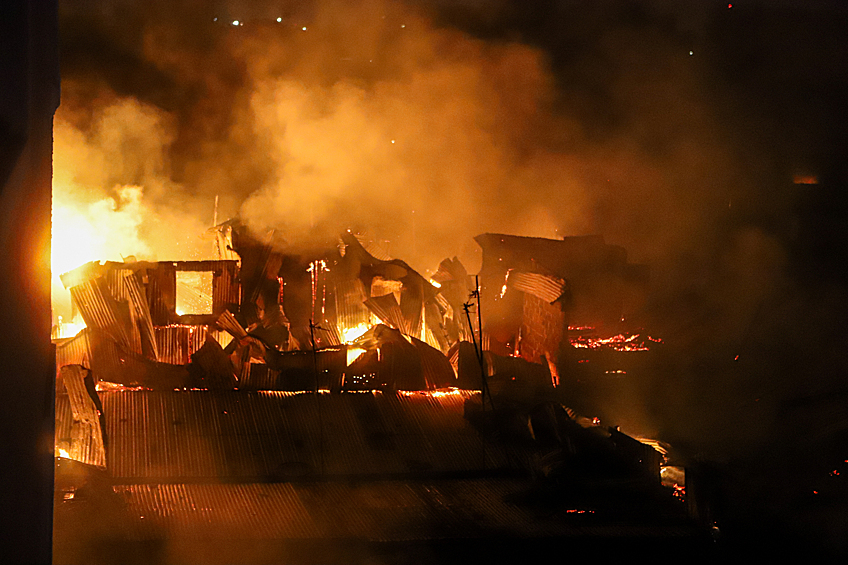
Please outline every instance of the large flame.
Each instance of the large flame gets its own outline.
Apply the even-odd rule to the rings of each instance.
[[[142,219],[142,188],[132,186],[120,187],[112,197],[86,198],[86,194],[75,188],[54,184],[53,193],[51,256],[52,285],[54,313],[70,319],[70,299],[58,276],[87,262],[98,260],[122,261],[125,255],[148,253],[148,247],[139,237],[138,229]]]

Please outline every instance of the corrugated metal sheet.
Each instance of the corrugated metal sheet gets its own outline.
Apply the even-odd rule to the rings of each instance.
[[[100,333],[108,336],[127,350],[143,355],[152,360],[156,359],[157,352],[150,314],[139,281],[133,272],[127,269],[108,269],[105,276],[92,279],[70,288],[72,298],[88,327]]]
[[[390,261],[393,259],[389,251],[389,241],[385,240],[375,240],[366,234],[355,234],[356,238],[365,250],[373,257],[382,261]]]
[[[588,538],[616,540],[619,548],[635,541],[687,539],[705,548],[712,543],[701,528],[681,519],[658,522],[653,515],[639,508],[630,508],[630,517],[611,509],[567,505],[564,499],[552,504],[517,502],[525,499],[530,486],[526,480],[514,478],[476,478],[456,480],[274,483],[268,484],[158,484],[115,485],[114,490],[123,499],[133,529],[148,539],[165,539],[178,545],[193,539],[200,543],[222,540],[280,540],[332,542],[414,542],[430,540],[476,540],[508,538],[521,547],[541,538],[563,538],[563,548],[571,547],[568,539],[586,542]],[[256,560],[267,561],[269,547],[259,544]],[[363,546],[351,546],[351,556],[361,557]],[[249,547],[242,550],[242,556],[253,563]]]
[[[409,333],[407,321],[404,317],[396,298],[392,293],[377,297],[372,297],[366,300],[364,304],[381,322],[405,334]]]
[[[156,341],[160,361],[173,364],[189,364],[191,355],[203,346],[208,332],[208,326],[171,325],[169,326],[156,326],[155,331]]]
[[[132,340],[127,332],[130,325],[129,314],[127,308],[121,309],[115,299],[110,295],[105,278],[101,277],[86,281],[70,289],[71,296],[88,328],[96,329],[105,334],[128,349],[132,349]]]
[[[437,300],[434,299],[425,304],[424,310],[425,318],[425,330],[426,342],[430,345],[446,354],[450,347],[450,342],[442,323],[442,317]]]
[[[159,392],[149,391],[101,391],[110,445],[107,450],[108,468],[117,480],[167,481],[192,479],[273,480],[312,475],[393,475],[426,472],[442,473],[481,470],[506,465],[500,453],[482,443],[478,434],[464,418],[464,402],[477,393],[457,392],[442,395],[414,394],[386,395],[375,393],[320,395],[279,392],[209,391]],[[68,428],[70,423],[58,421],[57,436]],[[57,409],[57,418],[67,418],[67,413]]]
[[[548,276],[535,273],[516,271],[511,271],[507,280],[507,288],[512,288],[527,293],[531,294],[549,303],[556,301],[562,294],[565,281],[557,277]]]
[[[232,309],[241,303],[240,295],[241,291],[240,289],[239,270],[238,262],[234,260],[224,260],[215,262],[213,273],[213,313],[218,315],[228,309]]]
[[[132,271],[125,271],[123,274],[123,283],[124,291],[127,295],[133,320],[134,331],[139,331],[142,349],[141,350],[147,357],[154,360],[158,360],[158,351],[156,345],[155,336],[150,312],[144,291],[137,276]]]
[[[90,329],[84,328],[74,337],[56,343],[56,365],[57,375],[62,366],[76,364],[91,368],[90,360],[89,337]]]
[[[420,336],[421,334],[423,301],[420,289],[415,289],[405,286],[404,291],[401,296],[400,307],[405,323],[408,335]]]
[[[71,423],[68,430],[62,430],[69,435],[62,438],[70,438],[66,449],[71,459],[102,467],[106,466],[104,442],[100,420],[100,414],[97,403],[97,394],[94,390],[94,382],[91,378],[88,370],[78,365],[69,365],[61,368],[61,375],[70,408]],[[89,381],[86,386],[86,376]]]
[[[366,298],[364,287],[360,279],[354,278],[352,279],[336,280],[334,288],[334,293],[336,305],[336,316],[337,324],[342,331],[349,328],[355,328],[361,325],[366,325],[371,323],[371,317],[369,311],[362,303]]]
[[[146,288],[148,303],[154,325],[161,326],[166,326],[171,323],[171,316],[175,314],[176,294],[176,268],[173,262],[158,262],[154,268],[147,269],[145,276],[147,280]]]
[[[456,376],[450,362],[447,357],[438,350],[424,342],[415,338],[411,338],[412,344],[416,349],[420,357],[422,372],[427,388],[431,390],[456,386]]]
[[[112,295],[123,310],[125,303],[129,318],[129,325],[126,331],[130,337],[132,346],[131,350],[140,353],[153,360],[157,359],[157,353],[152,322],[148,306],[144,292],[138,279],[134,272],[128,269],[112,269],[107,272],[106,278],[108,287]]]
[[[118,485],[114,489],[125,500],[131,516],[144,521],[151,532],[167,533],[171,538],[280,539],[356,539],[372,541],[406,541],[436,539],[475,538],[505,531],[521,536],[535,536],[551,533],[539,527],[540,519],[532,510],[507,501],[527,488],[527,482],[515,479],[467,479],[452,481],[383,481],[363,483],[188,484]],[[554,531],[561,533],[568,527],[564,520],[547,518]]]

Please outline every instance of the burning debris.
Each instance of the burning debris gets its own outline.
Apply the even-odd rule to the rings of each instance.
[[[485,492],[493,477],[531,477],[536,485],[528,490],[523,479],[510,479],[508,496],[533,513],[541,490],[555,488],[564,522],[546,526],[562,534],[567,521],[614,514],[609,484],[644,503],[640,491],[672,501],[684,492],[668,481],[678,479],[656,448],[565,407],[573,402],[559,383],[570,375],[573,350],[583,347],[632,355],[649,349],[636,333],[610,338],[595,337],[622,317],[627,282],[640,282],[646,270],[626,264],[622,251],[593,238],[562,242],[532,240],[544,253],[526,249],[524,238],[513,238],[509,256],[492,263],[492,237],[503,243],[508,236],[480,236],[485,263],[480,287],[456,258],[444,260],[429,280],[402,261],[381,254],[350,232],[310,250],[291,248],[274,232],[261,239],[233,221],[216,229],[216,243],[225,259],[219,261],[90,263],[61,276],[86,327],[75,336],[56,340],[58,373],[56,448],[63,458],[103,469],[118,483],[225,481],[292,483],[305,479],[349,476],[419,480],[430,477],[477,476]],[[133,484],[110,491],[150,514]],[[559,484],[584,485],[581,497],[564,496]],[[666,510],[684,520],[686,506],[670,501]],[[72,486],[62,502],[80,504]],[[613,294],[595,295],[593,283]]]

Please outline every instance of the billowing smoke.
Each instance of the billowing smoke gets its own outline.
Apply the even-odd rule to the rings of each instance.
[[[708,339],[727,360],[766,337],[761,328],[785,333],[791,319],[765,321],[778,304],[794,312],[805,308],[787,277],[799,190],[782,180],[781,173],[815,168],[816,146],[800,134],[804,120],[827,121],[815,106],[798,118],[782,110],[794,103],[791,72],[766,74],[747,53],[768,61],[768,38],[789,37],[778,27],[768,28],[760,14],[741,10],[743,25],[700,2],[539,2],[525,8],[518,3],[367,0],[363,2],[126,2],[63,4],[63,102],[56,118],[55,219],[67,217],[78,226],[53,238],[57,251],[66,240],[76,249],[87,232],[101,236],[97,246],[81,259],[194,259],[214,257],[205,232],[214,222],[237,216],[259,232],[273,229],[294,247],[315,240],[330,241],[343,229],[365,230],[390,242],[390,252],[424,272],[444,257],[458,255],[472,273],[480,266],[472,236],[486,231],[550,237],[596,233],[628,249],[631,260],[652,265],[654,293],[645,322],[694,351]],[[816,78],[799,54],[792,67]],[[746,47],[749,28],[760,34],[757,46]]]
[[[675,41],[674,34],[659,35],[648,43],[628,29],[612,28],[599,37],[593,55],[603,82],[593,94],[553,73],[546,52],[513,38],[484,40],[432,20],[410,6],[378,1],[354,4],[327,2],[274,11],[274,5],[243,7],[232,2],[210,9],[116,10],[86,15],[97,23],[95,38],[67,35],[68,62],[57,129],[72,148],[57,139],[57,176],[86,187],[90,203],[112,197],[117,213],[123,210],[118,186],[141,186],[139,232],[142,244],[130,240],[122,253],[164,258],[179,250],[161,245],[198,236],[185,232],[210,225],[216,195],[219,201],[219,220],[237,214],[258,230],[275,228],[293,243],[350,228],[368,230],[392,242],[392,252],[426,271],[444,256],[458,254],[475,268],[473,235],[489,230],[550,237],[603,232],[610,241],[628,246],[637,260],[652,260],[687,247],[730,205],[733,185],[744,181],[726,148],[723,131],[709,111],[695,75],[698,66]],[[155,241],[159,224],[170,232],[165,241]],[[91,53],[101,43],[112,55]]]

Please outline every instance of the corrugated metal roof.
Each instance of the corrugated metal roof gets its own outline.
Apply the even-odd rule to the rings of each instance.
[[[113,391],[100,393],[106,416],[108,437],[107,463],[112,475],[120,480],[253,479],[276,479],[323,474],[328,475],[402,475],[412,473],[446,473],[490,469],[504,464],[500,454],[482,443],[477,433],[464,418],[464,402],[477,393],[462,391],[439,395],[366,393],[331,395],[298,394],[281,392],[207,391],[159,392],[150,391]],[[57,438],[69,426],[69,422],[57,421]],[[57,409],[57,418],[68,418],[66,413]]]
[[[680,518],[659,523],[647,511],[622,519],[620,513],[578,505],[571,509],[564,500],[545,505],[521,503],[530,487],[528,481],[515,478],[477,478],[473,479],[400,481],[275,483],[269,484],[180,484],[118,485],[113,489],[124,500],[131,519],[139,530],[146,531],[150,537],[167,537],[171,539],[300,540],[388,542],[508,538],[518,542],[549,537],[617,539],[621,540],[685,538],[707,542],[702,529]]]
[[[172,538],[285,539],[356,539],[381,542],[438,539],[476,538],[499,530],[521,535],[536,533],[538,520],[527,510],[505,500],[526,488],[526,482],[513,479],[466,479],[468,480],[423,482],[385,481],[362,483],[183,484],[119,485],[114,489],[126,501],[128,512],[138,520],[143,519],[150,532],[165,532]]]

